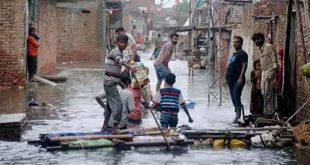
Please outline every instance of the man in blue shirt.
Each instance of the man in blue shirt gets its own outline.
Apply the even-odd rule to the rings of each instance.
[[[230,92],[232,101],[235,108],[235,117],[233,121],[233,123],[237,123],[241,116],[241,109],[243,106],[241,102],[241,97],[243,88],[245,84],[245,74],[247,67],[248,60],[248,56],[246,52],[242,49],[243,42],[243,38],[240,36],[235,36],[234,38],[233,45],[235,49],[235,51],[231,57],[230,58],[229,63],[227,69],[226,77],[226,81],[229,87]]]

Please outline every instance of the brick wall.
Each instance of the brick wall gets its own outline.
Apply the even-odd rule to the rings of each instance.
[[[275,32],[274,30],[274,40],[273,44],[277,51],[280,48],[285,48],[286,31],[286,27],[287,17],[286,15],[280,15],[280,16],[276,18],[276,22],[274,28]]]
[[[98,12],[98,4],[89,7],[88,9],[91,13],[82,13],[81,10],[76,9],[64,8],[56,8],[57,26],[58,33],[57,36],[57,62],[77,62],[96,61],[100,61],[101,57],[103,53],[103,46],[101,36],[102,38],[102,32],[100,26],[101,25],[100,20],[101,17],[99,16],[100,12]]]
[[[305,101],[309,99],[310,97],[310,78],[307,78],[304,76],[299,75],[297,70],[297,80],[296,87],[297,85],[296,96],[296,107],[297,109],[303,105]],[[303,38],[304,37],[306,49],[306,55],[307,53],[306,60],[308,62],[310,62],[310,27],[307,27],[306,22],[305,11],[303,7],[303,5],[301,5],[301,9],[302,15],[301,15],[304,34]],[[301,35],[299,31],[299,28],[301,28],[298,23],[299,23],[297,20],[297,30],[296,28],[297,34],[296,40],[297,46],[296,45],[297,52],[296,50],[297,64],[297,69],[304,64],[303,59],[303,52],[301,39]],[[298,121],[309,120],[310,118],[310,104],[309,102],[297,116],[296,120]],[[308,15],[310,14],[309,12]]]
[[[57,42],[57,36],[56,5],[56,0],[42,0],[38,1],[38,11],[37,30],[41,37],[40,42],[41,45],[39,51],[39,62],[38,66],[40,73],[40,74],[44,74],[49,73],[55,71],[56,67]]]
[[[264,33],[266,37],[270,33],[269,20],[254,20],[251,15],[262,16],[277,16],[273,25],[274,34],[273,37],[274,42],[273,43],[276,49],[283,48],[285,47],[286,31],[286,27],[287,1],[282,0],[276,1],[270,1],[264,0],[254,4],[246,5],[243,10],[243,23],[241,28],[236,28],[233,30],[233,34],[238,34],[242,35],[246,38],[250,38],[252,34],[256,32],[260,32]],[[299,31],[298,21],[296,27],[296,62],[297,68],[296,75],[297,73],[296,86],[296,107],[297,109],[304,104],[305,101],[309,98],[310,94],[310,79],[299,75],[298,72],[299,67],[303,64],[302,59],[301,39],[301,35]],[[302,7],[302,19],[304,32],[304,36],[307,53],[310,53],[310,28],[306,26],[305,21],[306,23],[304,10]],[[297,116],[297,121],[300,121],[310,119],[310,104],[308,103],[304,108]],[[252,41],[250,44],[244,45],[245,49],[249,49],[252,47],[254,47],[253,54],[253,59],[257,59],[257,50],[256,46],[254,46]],[[253,14],[250,14],[251,10],[248,9],[253,8]],[[307,59],[308,63],[310,59],[308,54]]]
[[[279,16],[276,23],[273,28],[274,32],[273,38],[274,40],[273,45],[274,45],[276,49],[285,47],[285,41],[286,21],[287,8],[288,4],[287,1],[283,0],[273,1],[264,0],[254,4],[254,13],[252,13],[256,16],[270,16],[272,17]],[[253,33],[257,32],[261,32],[266,35],[265,36],[267,42],[267,35],[271,33],[270,20],[268,19],[257,19],[255,20],[254,21],[254,28]],[[255,45],[254,52],[254,58],[252,59],[257,59],[258,57],[256,56],[258,50],[256,46]]]
[[[243,48],[248,54],[248,68],[246,74],[247,83],[248,82],[250,82],[250,72],[252,71],[253,65],[253,59],[257,58],[253,52],[254,46],[253,42],[252,42],[251,38],[254,32],[254,20],[252,16],[254,13],[254,4],[245,4],[245,5],[241,7],[242,13],[242,24],[236,25],[234,25],[234,27],[232,30],[231,40],[230,47],[230,54],[232,54],[234,49],[232,45],[233,37],[238,35],[239,36],[243,37],[244,42],[243,43]]]
[[[25,80],[25,68],[24,47],[25,36],[24,31],[24,14],[25,0],[1,0],[0,3],[0,87],[19,86],[24,84]]]

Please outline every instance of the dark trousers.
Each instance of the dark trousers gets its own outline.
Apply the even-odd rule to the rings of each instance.
[[[232,82],[228,85],[229,87],[230,92],[232,101],[234,106],[234,107],[238,108],[236,107],[240,107],[242,106],[241,99],[242,92],[244,85],[244,83],[240,85],[237,84],[237,81],[233,82]]]
[[[107,103],[106,108],[104,113],[105,119],[107,122],[111,119],[109,118],[112,117],[113,124],[119,124],[122,114],[122,101],[119,92],[117,88],[117,85],[104,85],[104,89],[106,94]]]
[[[37,56],[27,56],[27,66],[29,77],[31,78],[36,74],[37,68]]]

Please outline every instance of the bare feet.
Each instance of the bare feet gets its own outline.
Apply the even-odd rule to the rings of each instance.
[[[107,131],[111,131],[110,130],[107,126],[103,126],[101,130],[101,132]]]
[[[97,102],[101,107],[105,109],[106,107],[105,103],[103,101],[100,97],[96,96],[98,97],[95,97],[95,98]]]
[[[117,127],[115,125],[112,129],[112,135],[118,134]]]

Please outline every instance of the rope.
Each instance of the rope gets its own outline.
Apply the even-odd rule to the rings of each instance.
[[[225,148],[226,144],[225,145],[226,141],[228,141],[228,145],[227,145],[229,148],[229,142],[230,144],[229,137],[229,133],[226,133],[223,139],[223,148]]]
[[[266,145],[264,140],[263,139],[261,134],[259,134],[260,139],[264,147],[266,148]]]
[[[83,142],[78,142],[78,143],[82,148],[85,152],[85,149],[82,143]],[[78,138],[78,136],[77,135],[76,140],[78,141],[82,139]],[[69,143],[69,145],[70,145],[70,144]]]
[[[293,120],[293,117],[297,115],[297,113],[303,109],[307,104],[310,100],[310,97],[296,112],[285,122],[282,126],[286,125],[292,118]]]

